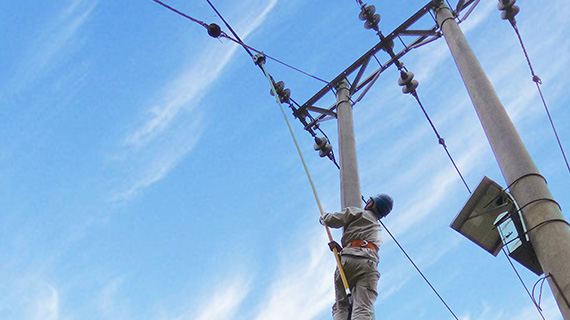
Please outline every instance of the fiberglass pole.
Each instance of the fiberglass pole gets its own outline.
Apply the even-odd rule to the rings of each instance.
[[[565,320],[570,320],[570,308],[568,304],[570,297],[570,231],[568,223],[561,214],[560,208],[553,198],[543,178],[529,154],[498,96],[465,38],[449,8],[441,0],[434,0],[436,18],[455,61],[506,182],[513,196],[522,210],[522,215],[529,234],[530,240],[562,314]]]
[[[350,100],[349,85],[346,79],[339,83],[336,94],[337,102],[338,137],[339,141],[340,171],[341,203],[341,209],[348,207],[355,207],[362,208],[362,198],[361,194],[357,160],[352,109],[352,104]]]

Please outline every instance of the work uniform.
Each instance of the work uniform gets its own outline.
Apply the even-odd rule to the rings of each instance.
[[[376,216],[371,211],[353,207],[346,207],[340,213],[324,214],[321,218],[321,222],[330,227],[335,228],[343,227],[343,235],[341,240],[343,248],[340,253],[342,266],[347,279],[352,297],[352,313],[350,309],[350,301],[346,295],[343,283],[337,267],[335,274],[335,289],[336,301],[333,307],[333,320],[368,320],[375,319],[373,305],[377,297],[377,285],[380,275],[377,269],[379,257],[377,250],[382,243],[381,228]]]

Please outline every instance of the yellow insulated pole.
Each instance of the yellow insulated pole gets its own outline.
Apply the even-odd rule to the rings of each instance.
[[[316,201],[320,212],[321,218],[324,214],[324,212],[314,184],[307,166],[297,141],[291,127],[290,123],[282,106],[281,101],[271,78],[267,72],[264,63],[264,56],[263,58],[258,58],[256,62],[261,68],[269,82],[273,93],[279,106],[287,125],[294,142],[310,184]],[[339,253],[335,247],[332,250],[334,254],[337,265],[347,296],[350,296],[350,290],[348,282],[341,263]],[[330,242],[332,242],[333,238],[329,227],[325,225],[326,232]]]

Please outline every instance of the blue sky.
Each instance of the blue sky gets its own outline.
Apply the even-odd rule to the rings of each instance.
[[[47,1],[0,1],[1,70],[0,87],[0,292],[0,319],[150,319],[154,320],[213,319],[330,319],[334,259],[328,249],[325,231],[318,223],[319,211],[286,124],[263,76],[243,49],[229,41],[210,38],[202,27],[150,1],[61,0]],[[385,224],[461,320],[541,319],[503,254],[495,258],[448,227],[469,195],[412,96],[401,94],[396,70],[387,70],[354,110],[358,156],[362,193],[367,197],[381,192],[391,194],[396,204]],[[247,44],[326,81],[332,79],[379,41],[372,31],[363,29],[356,1],[315,2],[270,0],[224,1],[212,1]],[[508,22],[501,20],[495,1],[484,0],[461,26],[563,212],[570,204],[568,172],[515,35]],[[402,60],[420,83],[418,94],[472,190],[484,175],[506,186],[443,38],[407,54]],[[569,9],[563,0],[541,3],[521,0],[517,21],[563,144],[570,153],[569,102],[566,92],[570,45],[567,38]],[[377,319],[454,319],[385,232],[380,253]],[[313,151],[313,139],[288,112],[325,211],[340,211],[338,169]],[[325,84],[268,59],[267,70],[291,89],[293,98],[302,104]],[[387,35],[428,1],[393,1],[371,2],[382,16],[380,28]],[[223,24],[206,2],[172,0],[166,3],[203,22]],[[547,285],[542,290],[541,306],[547,320],[562,319]],[[531,289],[539,277],[517,264],[526,285]],[[321,126],[336,144],[336,123],[328,120]],[[330,107],[331,95],[319,106]]]

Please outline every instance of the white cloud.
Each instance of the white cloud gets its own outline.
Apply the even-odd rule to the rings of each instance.
[[[31,45],[29,52],[24,58],[19,71],[12,81],[15,91],[20,90],[29,85],[64,58],[78,49],[82,43],[78,36],[82,28],[90,18],[98,1],[73,0],[61,12],[58,17],[49,22],[42,32],[38,33],[37,37]]]
[[[129,180],[127,187],[113,196],[114,200],[123,200],[128,199],[137,194],[142,190],[162,179],[188,154],[199,141],[206,125],[201,121],[204,111],[199,108],[200,101],[211,85],[222,75],[223,71],[240,47],[233,44],[226,44],[226,50],[220,50],[218,42],[211,42],[201,50],[200,56],[188,67],[176,76],[167,84],[155,103],[145,111],[146,119],[131,132],[126,135],[122,144],[127,154],[125,161],[132,164],[138,162],[138,169],[134,169],[135,173]],[[243,18],[239,25],[246,25],[240,29],[243,40],[260,25],[278,1],[272,1],[260,9],[247,11],[251,14]]]
[[[124,301],[120,301],[121,298],[120,291],[123,285],[125,278],[123,277],[117,277],[105,285],[104,287],[96,299],[96,303],[100,311],[106,318],[113,319],[127,319],[125,306]]]
[[[181,314],[168,319],[181,320],[206,320],[215,319],[219,320],[234,319],[239,307],[249,292],[250,290],[250,283],[243,278],[238,277],[221,284],[211,293],[207,295],[206,303],[196,311],[196,306],[189,307],[188,309]]]
[[[135,167],[132,176],[127,177],[127,187],[113,196],[113,200],[117,201],[122,200],[127,200],[136,195],[142,190],[163,179],[184,157],[198,143],[199,139],[205,128],[201,120],[201,114],[195,111],[192,118],[186,117],[180,126],[161,139],[151,146],[130,154],[126,161]]]
[[[59,295],[56,289],[51,285],[45,282],[39,289],[38,295],[35,304],[35,313],[33,319],[44,320],[54,320],[58,319],[59,315]]]
[[[286,250],[282,258],[282,263],[267,293],[266,298],[259,307],[254,319],[259,320],[269,319],[276,320],[287,320],[291,319],[302,320],[308,320],[313,319],[325,310],[330,308],[334,300],[333,276],[334,268],[334,258],[328,249],[322,228],[318,226],[312,231],[305,230],[299,238],[304,240],[289,245],[298,249],[296,250]],[[307,234],[315,235],[307,239]]]

